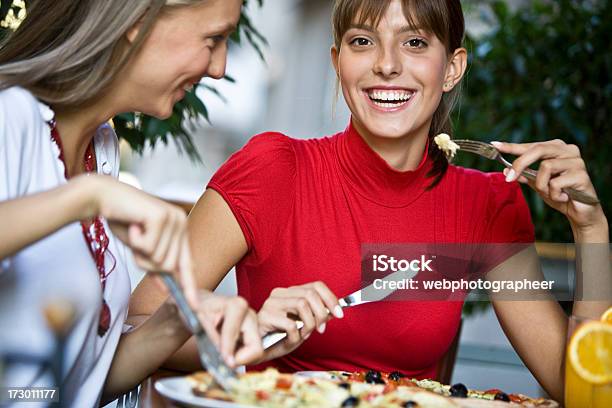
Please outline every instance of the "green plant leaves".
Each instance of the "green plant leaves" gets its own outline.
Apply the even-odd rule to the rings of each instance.
[[[499,27],[484,38],[466,40],[470,56],[470,64],[461,105],[454,117],[456,137],[488,141],[534,142],[558,138],[579,146],[606,213],[612,214],[612,192],[607,185],[612,177],[612,161],[608,158],[612,149],[612,126],[609,119],[612,115],[612,42],[609,34],[612,30],[612,1],[560,0],[555,2],[531,1],[513,13],[502,0],[491,4]],[[568,223],[564,216],[542,203],[537,194],[529,192],[526,196],[532,212],[536,229],[537,239],[555,242],[571,242],[573,238]],[[456,163],[489,171],[501,171],[499,165],[460,153]]]

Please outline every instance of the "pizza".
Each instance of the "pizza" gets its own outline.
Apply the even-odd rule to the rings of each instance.
[[[558,407],[557,403],[548,399],[542,398],[535,399],[521,394],[508,394],[496,388],[483,391],[468,389],[464,384],[460,383],[452,385],[445,385],[430,379],[419,380],[406,378],[403,374],[397,371],[389,373],[383,373],[373,370],[358,372],[343,372],[339,371],[331,372],[334,378],[343,378],[350,382],[363,382],[383,384],[404,384],[411,383],[423,389],[428,390],[441,395],[458,399],[462,398],[470,400],[475,399],[489,401],[498,401],[516,404],[526,407]]]
[[[193,392],[197,396],[252,406],[268,408],[281,408],[302,407],[306,408],[343,407],[359,407],[363,408],[378,407],[398,408],[409,407],[429,408],[462,407],[498,407],[502,408],[520,407],[558,408],[558,404],[552,400],[530,398],[520,394],[506,394],[496,389],[484,391],[469,390],[462,383],[450,386],[431,380],[423,380],[409,379],[398,372],[384,373],[372,370],[361,372],[343,372],[339,371],[323,372],[324,376],[306,377],[300,375],[279,373],[276,369],[269,368],[261,372],[249,372],[240,376],[230,393],[218,388],[209,374],[204,372],[195,373],[187,377]]]
[[[282,374],[272,367],[262,372],[249,372],[240,376],[230,393],[215,387],[211,375],[204,372],[198,372],[187,377],[191,383],[193,393],[198,396],[252,406],[271,408],[293,408],[358,407],[362,408],[379,407],[387,407],[391,408],[410,407],[455,408],[459,406],[449,398],[421,388],[415,385],[373,384],[365,382],[349,382],[328,378],[309,378],[291,374]]]

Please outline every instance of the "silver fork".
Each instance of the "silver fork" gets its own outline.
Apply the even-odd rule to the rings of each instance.
[[[472,140],[452,140],[459,146],[461,150],[479,155],[488,159],[497,161],[503,164],[507,168],[511,168],[512,164],[504,158],[494,146],[488,143]],[[567,188],[562,190],[565,193],[573,200],[587,204],[594,205],[599,204],[599,200],[589,194],[571,188]],[[528,179],[535,180],[537,176],[537,171],[527,168],[521,174]]]

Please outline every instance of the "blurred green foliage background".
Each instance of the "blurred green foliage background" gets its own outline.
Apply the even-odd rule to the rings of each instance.
[[[468,38],[466,44],[470,52],[468,73],[465,79],[462,102],[454,115],[455,138],[489,141],[495,140],[520,143],[558,139],[579,146],[607,216],[612,214],[612,190],[609,186],[612,174],[612,0],[559,0],[555,1],[531,1],[512,13],[504,1],[492,2],[495,29],[479,39]],[[538,240],[553,242],[573,242],[571,231],[565,216],[548,207],[531,189],[525,187],[524,191],[530,205]],[[500,164],[465,153],[459,153],[458,164],[485,170],[500,170]]]

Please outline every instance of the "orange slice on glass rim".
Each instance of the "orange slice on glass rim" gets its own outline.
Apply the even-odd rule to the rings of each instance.
[[[604,322],[611,324],[612,324],[612,306],[605,311],[601,317],[601,321]]]
[[[577,329],[570,341],[569,350],[569,361],[577,374],[586,381],[590,383],[599,385],[612,383],[612,325],[607,323],[599,322],[587,322]]]

